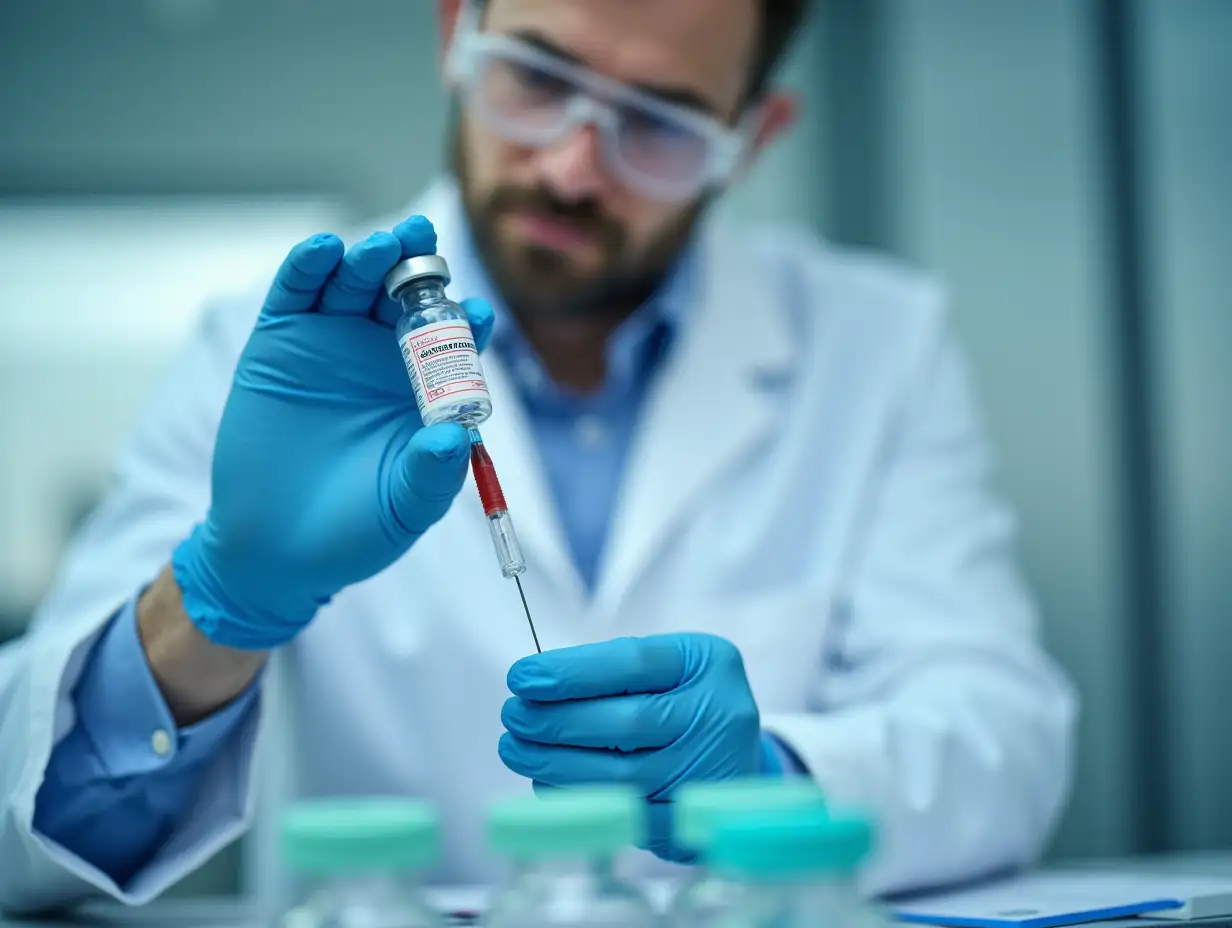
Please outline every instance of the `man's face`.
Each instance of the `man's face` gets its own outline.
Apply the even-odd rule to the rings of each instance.
[[[623,185],[605,162],[596,126],[577,127],[558,143],[541,149],[508,142],[463,108],[454,128],[452,157],[478,250],[504,299],[521,315],[573,316],[598,311],[621,312],[644,300],[657,285],[688,238],[706,199],[672,204],[645,197]],[[526,40],[607,77],[647,90],[672,103],[687,99],[691,107],[732,125],[739,117],[758,34],[761,0],[488,0],[483,31]]]

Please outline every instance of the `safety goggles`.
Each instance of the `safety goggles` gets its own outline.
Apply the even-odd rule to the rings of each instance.
[[[460,23],[450,53],[447,72],[453,85],[463,92],[472,111],[496,133],[514,144],[538,148],[555,146],[581,126],[594,125],[599,131],[605,164],[626,186],[648,197],[674,203],[694,198],[706,187],[727,181],[739,165],[746,134],[688,108],[663,101],[648,94],[564,60],[511,37],[478,32],[472,25]]]

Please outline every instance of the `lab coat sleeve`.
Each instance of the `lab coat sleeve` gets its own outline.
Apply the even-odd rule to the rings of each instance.
[[[1028,862],[1043,849],[1068,795],[1075,700],[1066,679],[1050,661],[1039,642],[1034,611],[1013,565],[1011,521],[989,491],[990,454],[978,428],[960,352],[939,323],[903,367],[901,399],[868,493],[820,667],[811,712],[765,717],[762,725],[794,751],[836,805],[861,806],[876,815],[880,831],[878,852],[862,877],[866,892],[882,894],[938,885]]]
[[[101,870],[35,828],[36,797],[47,779],[52,752],[78,727],[72,695],[100,637],[123,606],[158,574],[173,547],[207,511],[212,445],[238,357],[256,314],[254,301],[213,306],[156,389],[131,441],[118,458],[110,491],[70,547],[59,574],[25,637],[0,650],[0,910],[29,911],[59,907],[101,893],[135,905],[153,898],[240,835],[250,821],[252,762],[261,711],[252,711],[212,757],[203,761],[197,793],[151,859],[121,887]]]
[[[121,886],[155,854],[160,845],[187,813],[199,791],[208,763],[237,732],[252,710],[260,688],[257,680],[224,708],[195,724],[178,729],[147,663],[137,629],[135,596],[109,625],[90,657],[72,696],[77,723],[53,751],[35,804],[34,831],[98,868]],[[156,732],[164,733],[164,751],[155,744]]]

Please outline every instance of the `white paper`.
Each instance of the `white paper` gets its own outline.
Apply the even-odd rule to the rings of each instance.
[[[900,914],[941,923],[957,921],[1014,924],[1120,910],[1162,900],[1167,908],[1147,912],[1151,917],[1185,919],[1232,915],[1232,878],[1160,875],[1126,872],[1068,870],[1034,873],[959,890],[913,897],[899,901],[892,907]],[[1091,919],[1074,918],[1074,922]]]

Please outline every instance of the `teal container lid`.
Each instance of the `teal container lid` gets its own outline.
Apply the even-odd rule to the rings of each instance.
[[[520,861],[575,856],[610,856],[625,847],[642,844],[645,828],[645,813],[641,796],[634,790],[611,786],[561,789],[503,802],[490,807],[488,819],[488,839],[494,850],[506,857]]]
[[[684,847],[704,855],[712,841],[717,824],[736,818],[756,818],[761,815],[804,810],[825,812],[826,806],[823,792],[814,780],[807,777],[771,778],[760,777],[715,781],[700,781],[687,784],[676,793],[673,802],[676,841]]]
[[[725,875],[754,880],[770,880],[811,876],[852,874],[873,849],[874,827],[869,819],[852,815],[831,817],[823,813],[808,810],[721,822],[717,826],[707,859],[710,869]]]
[[[331,872],[377,870],[414,870],[432,863],[437,854],[438,831],[437,817],[431,806],[424,802],[401,798],[356,797],[307,801],[293,805],[284,812],[281,823],[283,859],[288,867],[303,872]]]

